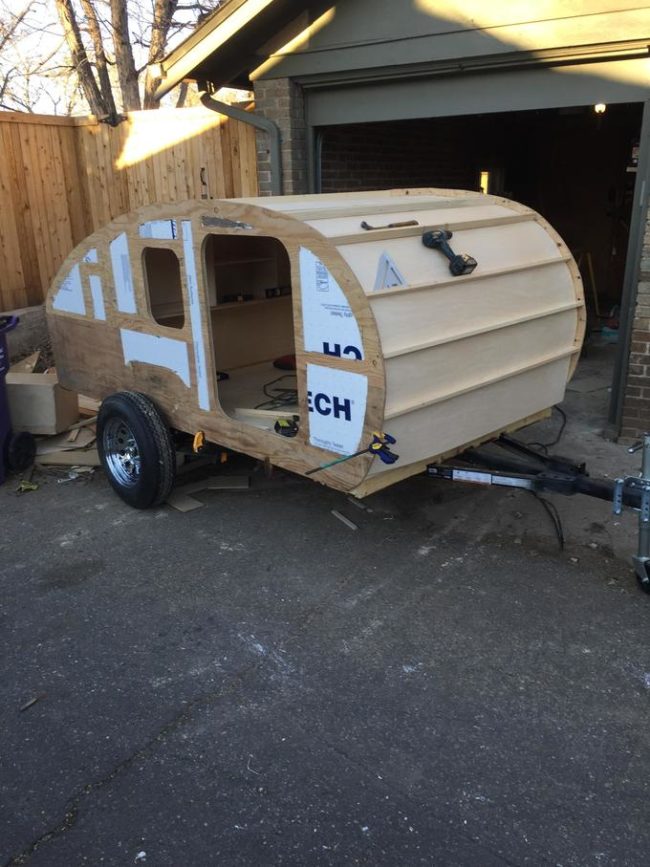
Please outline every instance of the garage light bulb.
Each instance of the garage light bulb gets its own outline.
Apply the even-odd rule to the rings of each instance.
[[[594,105],[594,110],[596,114],[604,114],[606,110],[607,106],[605,103],[598,103]]]

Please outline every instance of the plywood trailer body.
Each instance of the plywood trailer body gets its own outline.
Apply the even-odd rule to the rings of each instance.
[[[539,418],[562,399],[581,347],[585,325],[583,289],[578,269],[565,243],[538,213],[504,198],[463,191],[418,189],[341,194],[192,202],[147,207],[114,220],[78,246],[63,264],[46,300],[60,383],[99,400],[121,390],[144,393],[157,405],[172,428],[190,433],[204,431],[206,439],[300,474],[365,447],[377,430],[395,436],[399,461],[390,467],[368,453],[316,473],[314,480],[361,497],[422,470],[426,464]],[[442,229],[453,233],[449,242],[455,254],[466,253],[478,263],[471,273],[452,276],[448,257],[422,243],[424,233]],[[298,433],[290,439],[274,431],[275,418],[299,416]],[[273,367],[274,359],[295,353],[296,373]]]

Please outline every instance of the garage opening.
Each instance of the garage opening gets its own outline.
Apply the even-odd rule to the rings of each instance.
[[[478,190],[514,199],[540,212],[563,237],[578,263],[584,281],[588,316],[588,335],[582,359],[598,357],[605,416],[618,336],[618,316],[624,277],[642,117],[642,103],[606,105],[600,114],[593,105],[556,109],[333,126],[321,129],[320,187],[323,193],[401,187],[439,187]]]

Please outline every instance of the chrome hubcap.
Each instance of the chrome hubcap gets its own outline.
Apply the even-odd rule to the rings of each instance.
[[[132,487],[138,482],[141,471],[141,459],[137,442],[133,433],[127,424],[119,418],[111,418],[104,426],[102,441],[105,462],[112,476],[122,485],[126,487]]]

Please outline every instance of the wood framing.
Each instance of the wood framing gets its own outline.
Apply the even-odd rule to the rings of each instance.
[[[427,462],[530,422],[562,399],[582,343],[585,324],[583,290],[578,270],[565,244],[542,217],[515,202],[471,192],[442,190],[396,190],[366,193],[192,202],[147,207],[119,218],[93,234],[68,257],[49,292],[47,310],[61,384],[98,399],[120,390],[142,391],[157,403],[173,427],[191,433],[202,430],[209,440],[301,474],[366,446],[376,430],[394,435],[399,462],[391,467],[367,454],[315,474],[314,481],[361,496],[418,472]],[[453,252],[470,254],[478,263],[474,272],[453,278],[445,255],[422,244],[423,233],[435,229],[451,230]],[[298,433],[291,439],[273,431],[273,418],[298,418]],[[273,367],[275,358],[295,354],[296,373]]]

